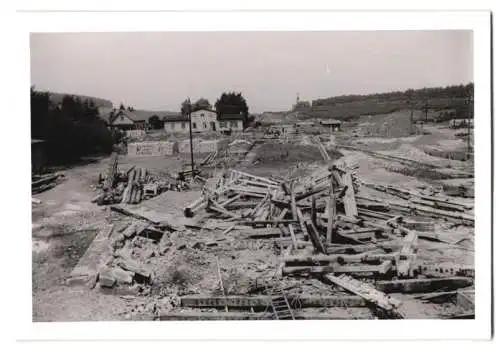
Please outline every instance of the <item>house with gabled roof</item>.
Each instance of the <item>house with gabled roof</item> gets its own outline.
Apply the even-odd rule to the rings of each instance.
[[[243,126],[244,116],[241,114],[224,114],[217,116],[216,110],[208,109],[199,109],[191,113],[191,127],[193,133],[209,132],[212,131],[220,132],[232,130],[233,131],[243,131]],[[182,115],[180,112],[163,115],[164,127],[167,132],[189,133],[189,115]]]

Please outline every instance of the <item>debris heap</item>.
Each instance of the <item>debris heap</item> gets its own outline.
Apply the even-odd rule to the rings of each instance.
[[[150,174],[146,168],[137,168],[133,166],[125,172],[119,172],[117,166],[117,159],[118,155],[116,153],[112,155],[107,172],[104,176],[100,174],[98,183],[101,193],[91,200],[99,205],[119,203],[128,204],[135,204],[139,203],[143,200],[156,196],[167,190],[182,191],[189,189],[189,185],[184,180],[184,174],[181,172],[176,180],[167,180],[163,177],[157,176]]]
[[[298,277],[316,277],[358,296],[377,307],[387,317],[405,318],[405,311],[401,308],[402,302],[385,293],[411,293],[427,289],[428,284],[439,285],[442,289],[471,286],[474,267],[452,264],[425,264],[418,260],[418,238],[450,244],[437,233],[425,231],[430,222],[413,220],[416,215],[420,218],[439,218],[460,225],[474,225],[474,217],[471,213],[472,207],[434,195],[416,193],[392,186],[382,186],[362,182],[357,176],[355,168],[339,162],[330,162],[327,166],[310,176],[298,179],[284,180],[261,177],[234,170],[229,171],[216,180],[212,186],[206,185],[200,197],[184,208],[184,215],[188,218],[203,214],[226,222],[225,234],[242,225],[253,227],[256,231],[247,238],[273,238],[282,258],[278,273],[283,276]],[[364,193],[368,188],[400,197],[403,201],[378,201]]]

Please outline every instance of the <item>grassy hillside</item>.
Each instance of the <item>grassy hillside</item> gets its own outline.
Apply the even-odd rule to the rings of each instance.
[[[112,108],[113,106],[112,102],[108,100],[100,98],[89,96],[81,95],[69,94],[50,92],[50,99],[52,103],[57,104],[62,103],[63,97],[67,95],[75,97],[78,97],[81,101],[88,100],[92,100],[96,106],[97,107],[101,107]]]
[[[468,94],[473,94],[473,84],[437,88],[430,88],[365,95],[349,95],[339,96],[322,99],[313,100],[311,108],[307,111],[302,111],[311,117],[322,118],[333,118],[347,120],[364,115],[369,115],[388,114],[407,109],[413,107],[415,112],[427,110],[440,118],[445,114],[438,111],[452,110],[456,113],[448,113],[445,118],[449,118],[453,117],[464,118],[467,112],[467,104]]]

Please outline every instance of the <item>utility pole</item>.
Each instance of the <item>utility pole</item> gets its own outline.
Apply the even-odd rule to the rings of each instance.
[[[189,126],[190,143],[191,163],[191,168],[192,172],[191,176],[193,179],[195,175],[194,168],[194,159],[193,152],[192,135],[192,131],[191,108],[191,104],[189,96],[188,98],[188,106]]]
[[[472,105],[473,97],[471,93],[471,92],[468,93],[467,106],[467,133],[467,157],[465,158],[469,159],[470,158],[471,148],[471,131],[470,124],[473,108],[472,110]]]
[[[425,121],[427,124],[428,120],[428,113],[429,105],[429,101],[430,100],[426,99],[425,108]]]
[[[413,110],[412,97],[411,92],[409,93],[408,102],[409,108],[411,109],[410,114],[410,135],[414,134],[413,133]]]

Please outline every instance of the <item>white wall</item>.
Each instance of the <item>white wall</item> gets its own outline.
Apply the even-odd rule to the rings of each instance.
[[[212,130],[211,125],[212,121],[213,122],[217,123],[216,112],[212,111],[204,110],[198,110],[198,111],[191,113],[192,129],[193,132],[201,132],[208,131]],[[216,129],[217,131],[217,124]]]
[[[241,120],[230,120],[226,121],[222,120],[224,121],[218,121],[217,124],[217,131],[218,131],[222,129],[231,129],[234,131],[239,131],[243,130],[243,121]]]
[[[215,111],[208,114],[201,111],[196,112],[192,113],[191,117],[192,119],[192,129],[193,133],[200,132],[212,131],[210,122],[215,122],[216,131],[220,131],[223,129],[231,129],[234,131],[243,131],[243,120],[217,121]],[[170,122],[166,121],[164,125],[165,132],[170,132],[189,133],[189,123],[176,121],[177,122]],[[182,124],[184,124],[184,128],[182,128]]]
[[[175,121],[177,122],[165,122],[164,127],[165,131],[170,132],[182,132],[189,133],[189,124],[186,120],[186,122]],[[182,126],[184,123],[184,128],[182,128]]]
[[[120,116],[116,117],[112,124],[113,125],[115,126],[120,125],[133,125],[134,123],[131,119],[126,116],[122,115],[118,115]]]

